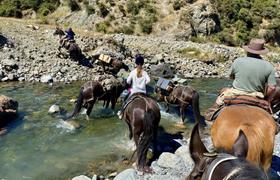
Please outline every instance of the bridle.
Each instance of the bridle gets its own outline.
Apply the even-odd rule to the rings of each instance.
[[[223,153],[216,154],[218,153],[204,153],[203,156],[203,160],[191,175],[193,177],[202,177],[203,174],[206,173],[205,178],[205,180],[211,180],[212,178],[213,173],[218,166],[222,163],[228,161],[236,160],[238,158],[229,154]],[[222,179],[224,180],[228,180],[242,169],[239,167],[235,167],[228,173],[229,174]]]

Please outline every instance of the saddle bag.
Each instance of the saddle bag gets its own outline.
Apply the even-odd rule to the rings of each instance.
[[[104,54],[100,54],[99,59],[100,60],[109,64],[111,63],[112,58],[109,56]]]
[[[255,97],[243,95],[239,95],[241,96],[225,96],[224,101],[225,105],[230,106],[228,105],[244,104],[248,105],[255,106],[262,108],[268,112],[271,113],[270,106],[268,102],[269,101],[263,100],[265,99],[260,99]]]
[[[162,89],[163,90],[167,90],[167,89],[172,83],[170,80],[160,77],[156,84],[156,86]]]

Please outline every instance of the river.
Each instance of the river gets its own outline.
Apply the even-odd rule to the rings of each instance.
[[[82,128],[73,131],[67,128],[62,122],[63,113],[61,116],[48,114],[49,107],[53,104],[57,104],[65,110],[65,113],[70,113],[75,105],[69,100],[77,97],[80,87],[84,82],[77,82],[69,84],[55,84],[51,86],[46,84],[36,83],[14,82],[12,83],[1,83],[0,88],[0,93],[11,97],[15,99],[19,102],[19,107],[20,117],[9,126],[9,132],[0,138],[0,179],[14,180],[29,179],[67,179],[80,174],[87,174],[92,173],[103,174],[124,169],[125,166],[120,165],[123,160],[131,155],[133,146],[133,142],[128,139],[128,130],[125,123],[117,118],[110,109],[103,109],[100,101],[94,108],[89,121],[85,120],[85,115],[80,115],[73,119],[81,124]],[[200,106],[202,112],[212,104],[217,95],[219,89],[223,87],[228,86],[231,82],[221,79],[195,79],[188,81],[190,85],[197,89],[200,95]],[[160,124],[167,133],[175,133],[180,130],[174,124],[179,120],[179,116],[172,114],[168,114],[162,111],[162,118]],[[188,124],[184,130],[184,135],[188,135],[189,130],[193,126]],[[116,109],[121,108],[119,103]]]

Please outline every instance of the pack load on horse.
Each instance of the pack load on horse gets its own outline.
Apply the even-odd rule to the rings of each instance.
[[[235,139],[233,139],[233,145],[231,150],[226,152],[222,151],[218,152],[213,152],[209,153],[207,149],[201,140],[199,133],[198,123],[196,124],[193,129],[191,133],[189,148],[189,151],[193,160],[194,160],[195,164],[194,168],[186,179],[189,180],[229,180],[247,180],[251,179],[260,180],[267,180],[269,179],[264,171],[258,166],[254,165],[249,162],[245,160],[245,158],[248,152],[248,147],[250,145],[246,136],[242,130],[238,131],[238,133]]]
[[[143,94],[139,94],[135,93],[137,94],[132,95],[125,106],[123,110],[123,118],[127,124],[129,129],[129,136],[130,140],[133,137],[136,147],[137,158],[136,163],[137,167],[140,171],[149,172],[153,171],[148,166],[147,158],[147,154],[149,146],[152,141],[153,149],[153,155],[157,154],[157,138],[158,126],[161,119],[159,106],[158,106],[156,101],[150,98]]]
[[[61,50],[61,48],[65,48],[67,51],[71,59],[78,61],[82,59],[83,57],[82,51],[81,50],[77,43],[75,42],[74,38],[75,34],[72,29],[73,28],[70,28],[66,31],[65,32],[61,29],[58,27],[56,27],[56,29],[53,35],[58,35],[59,37],[59,41],[60,45],[58,49],[59,53],[59,55],[64,53]]]
[[[234,61],[230,71],[230,77],[234,79],[232,88],[228,88],[219,95],[213,107],[209,109],[206,115],[206,120],[214,120],[211,130],[211,137],[215,148],[220,149],[224,149],[230,152],[238,135],[239,131],[242,130],[247,137],[249,146],[246,159],[255,164],[261,166],[266,172],[269,168],[271,163],[274,144],[274,138],[277,131],[276,121],[272,118],[270,104],[263,98],[268,97],[274,92],[276,83],[275,76],[275,71],[272,65],[268,62],[261,59],[260,55],[268,52],[268,50],[264,48],[264,41],[259,39],[253,39],[248,46],[243,47],[247,52],[247,57],[239,58]],[[218,112],[217,109],[221,109]]]
[[[157,82],[155,90],[158,102],[159,101],[163,101],[167,103],[167,112],[169,109],[169,105],[176,105],[180,107],[181,122],[179,123],[183,124],[185,119],[185,114],[186,108],[190,105],[192,105],[193,112],[195,119],[199,119],[199,121],[203,124],[201,117],[199,106],[199,95],[197,91],[193,88],[191,86],[177,85],[176,85],[169,80],[168,80],[164,78],[160,78]]]
[[[73,117],[79,113],[82,107],[86,108],[87,110],[86,111],[87,119],[89,119],[89,116],[96,101],[102,100],[104,101],[103,106],[108,107],[111,102],[111,109],[114,109],[118,99],[122,91],[125,89],[126,83],[110,75],[105,76],[105,75],[102,76],[96,76],[94,80],[92,81],[86,82],[81,88],[75,107],[73,112],[67,119]]]
[[[129,67],[123,62],[122,61],[105,54],[95,54],[97,55],[93,55],[92,58],[97,60],[96,63],[101,65],[103,69],[103,71],[107,73],[109,72],[113,74],[117,74],[120,70],[121,69],[125,69],[123,70],[128,71],[129,69]]]

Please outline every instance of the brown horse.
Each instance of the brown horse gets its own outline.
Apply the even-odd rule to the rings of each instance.
[[[106,88],[104,88],[100,82],[96,81],[89,81],[84,84],[81,88],[75,107],[73,113],[67,118],[65,119],[69,119],[73,117],[79,113],[82,107],[84,107],[87,109],[86,112],[87,119],[89,119],[89,116],[91,112],[96,101],[100,100],[104,100],[103,106],[108,107],[111,101],[111,109],[114,109],[117,101],[121,93],[125,88],[127,83],[123,82],[113,84],[110,90],[106,90]]]
[[[100,56],[100,54],[95,54],[97,55],[93,55],[92,57],[94,60],[98,60],[98,64],[102,66],[104,72],[110,72],[114,75],[118,73],[121,70],[119,69],[124,69],[126,71],[130,70],[129,69],[129,68],[125,63],[120,60],[113,58],[112,58],[110,63],[104,62],[106,61],[99,60]]]
[[[252,106],[244,105],[233,105],[231,106],[224,107],[214,122],[211,128],[211,136],[213,144],[216,149],[224,149],[229,152],[230,152],[234,144],[235,139],[237,139],[240,129],[244,132],[248,140],[249,147],[248,151],[247,160],[248,160],[256,165],[261,165],[266,172],[269,168],[271,163],[274,144],[274,139],[276,131],[276,124],[274,120],[270,114],[266,111],[261,108]]]
[[[185,112],[186,108],[190,105],[192,105],[193,112],[194,114],[195,120],[201,121],[201,116],[199,106],[199,96],[198,92],[191,87],[189,86],[183,86],[179,85],[181,86],[169,86],[168,90],[165,91],[158,87],[154,88],[157,96],[157,100],[160,101],[165,101],[167,104],[167,112],[169,109],[169,105],[171,104],[178,105],[180,109],[181,121],[181,123],[184,123],[185,117]],[[203,121],[202,124],[204,124]]]
[[[136,145],[137,159],[136,163],[139,170],[146,172],[151,172],[151,169],[147,165],[147,161],[146,157],[150,143],[153,142],[153,154],[156,154],[157,148],[156,149],[157,139],[157,135],[158,127],[160,120],[160,110],[155,100],[143,95],[132,95],[126,106],[124,110],[123,117],[127,124],[129,129],[129,136],[130,140],[133,137]]]
[[[233,147],[231,152],[233,155],[225,153],[209,153],[205,146],[202,142],[199,133],[198,123],[193,128],[191,135],[189,148],[191,156],[195,163],[195,165],[193,169],[187,178],[187,180],[229,180],[247,180],[252,179],[259,180],[268,180],[266,173],[260,168],[256,166],[245,160],[248,150],[248,141],[246,136],[242,130],[238,131],[238,135],[236,139],[234,139]]]
[[[59,50],[59,54],[62,54],[61,49],[61,48],[65,48],[68,52],[69,53],[69,57],[74,60],[79,61],[83,59],[84,57],[80,48],[77,43],[74,42],[76,41],[63,40],[64,36],[65,38],[65,33],[62,29],[58,28],[56,28],[55,33],[54,31],[53,35],[58,35],[60,40],[59,41],[60,45],[58,49]]]

